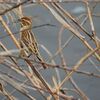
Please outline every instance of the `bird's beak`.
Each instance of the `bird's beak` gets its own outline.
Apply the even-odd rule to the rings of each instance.
[[[18,22],[21,22],[21,19],[18,19]]]

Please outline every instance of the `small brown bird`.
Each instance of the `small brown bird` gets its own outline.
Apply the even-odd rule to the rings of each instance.
[[[20,39],[23,45],[24,44],[23,48],[25,46],[28,48],[29,52],[33,54],[37,57],[40,62],[43,62],[44,62],[39,52],[39,51],[36,39],[33,32],[31,31],[32,25],[32,21],[30,17],[25,17],[27,16],[23,17],[19,20],[21,24],[21,29],[23,30],[19,33],[22,33],[20,35]],[[43,67],[43,68],[47,68],[45,64],[43,63],[42,63]]]

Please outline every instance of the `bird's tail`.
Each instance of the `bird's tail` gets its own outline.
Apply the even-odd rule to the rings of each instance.
[[[42,58],[39,56],[37,56],[38,59],[41,63],[44,69],[48,68],[47,67],[47,66],[44,62]]]

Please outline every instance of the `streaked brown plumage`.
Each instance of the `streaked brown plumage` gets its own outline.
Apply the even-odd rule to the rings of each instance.
[[[28,27],[30,29],[26,29],[21,32],[20,37],[21,40],[28,49],[30,52],[31,53],[35,55],[36,55],[36,56],[40,62],[43,62],[43,60],[41,56],[40,55],[37,43],[36,39],[34,35],[34,33],[32,33],[31,29],[32,25],[32,21],[30,17],[23,17],[20,19],[21,25],[22,30],[24,27]],[[42,64],[44,68],[46,68],[45,64]]]

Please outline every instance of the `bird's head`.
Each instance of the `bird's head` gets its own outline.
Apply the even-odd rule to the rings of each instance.
[[[30,17],[25,17],[27,16],[23,17],[20,19],[19,20],[20,24],[21,22],[21,27],[28,26],[30,25],[31,27],[32,23],[32,18]]]

